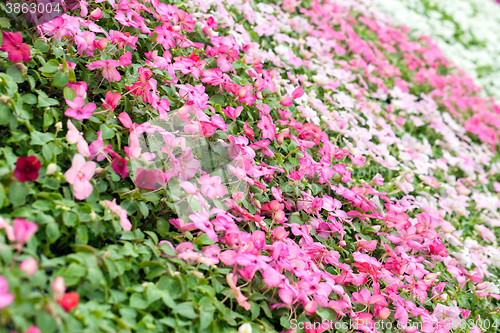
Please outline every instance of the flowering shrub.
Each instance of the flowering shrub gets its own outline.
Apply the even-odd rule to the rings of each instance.
[[[216,332],[325,331],[342,322],[337,331],[396,332],[400,326],[407,332],[480,332],[480,325],[494,331],[498,318],[500,252],[497,243],[499,220],[498,104],[482,98],[470,78],[450,64],[429,37],[410,39],[407,29],[389,26],[356,1],[297,1],[269,2],[223,1],[161,2],[157,0],[109,0],[89,3],[81,0],[70,12],[28,31],[21,20],[0,20],[3,30],[0,82],[0,178],[0,323],[7,332]],[[321,328],[304,325],[321,321],[331,321]],[[393,328],[373,328],[380,323],[390,323]]]

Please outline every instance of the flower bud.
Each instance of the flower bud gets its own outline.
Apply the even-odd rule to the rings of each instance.
[[[99,20],[102,16],[102,12],[100,8],[98,8],[96,9],[90,13],[90,17],[94,20]]]
[[[57,169],[57,165],[55,163],[51,163],[47,166],[46,171],[46,175],[51,175],[55,173]]]
[[[241,325],[238,330],[238,333],[252,333],[252,328],[250,323],[245,323]]]
[[[54,295],[54,299],[57,301],[62,298],[66,290],[65,282],[63,277],[58,276],[58,277],[55,278],[52,285],[52,291]]]
[[[34,274],[37,269],[38,265],[37,261],[33,258],[28,258],[21,262],[21,263],[19,267],[22,271],[27,272],[25,273],[29,276],[31,276]]]

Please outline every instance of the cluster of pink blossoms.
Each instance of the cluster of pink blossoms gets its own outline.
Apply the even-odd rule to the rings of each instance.
[[[498,183],[489,191],[490,182],[500,171],[500,162],[492,163],[500,129],[499,106],[474,95],[478,90],[464,73],[440,74],[452,67],[430,39],[412,40],[405,29],[392,27],[374,18],[355,1],[311,1],[307,9],[300,1],[286,0],[280,5],[242,1],[192,1],[181,8],[154,0],[106,0],[94,5],[80,0],[82,17],[62,16],[39,27],[42,37],[72,42],[78,55],[88,60],[87,66],[108,88],[102,107],[87,101],[87,83],[69,82],[76,96],[67,102],[67,143],[77,145],[71,168],[64,173],[77,200],[84,200],[94,192],[93,176],[108,166],[123,179],[132,176],[138,190],[157,191],[178,180],[185,199],[196,197],[201,206],[169,220],[183,233],[202,233],[215,243],[200,250],[189,241],[170,244],[177,257],[192,263],[229,266],[227,282],[240,306],[249,311],[250,303],[241,290],[250,280],[277,292],[269,292],[271,308],[286,308],[295,314],[314,315],[320,307],[332,309],[339,318],[361,319],[358,330],[375,333],[372,323],[390,318],[405,326],[410,321],[433,323],[421,332],[449,332],[456,322],[467,318],[472,311],[459,308],[446,291],[449,286],[462,289],[472,284],[477,296],[500,299],[500,293],[490,272],[500,267],[496,237],[490,228],[500,226]],[[229,193],[219,177],[205,174],[194,151],[186,145],[186,136],[200,136],[207,140],[223,137],[226,144],[242,158],[230,170],[237,179],[251,187],[249,193]],[[105,145],[100,132],[90,144],[79,131],[81,123],[102,112],[122,127],[129,140],[121,152],[112,144]],[[113,114],[126,98],[161,120],[180,123],[182,131],[172,132],[152,122],[136,123],[132,109]],[[117,216],[124,231],[133,229],[125,210],[115,201],[103,202]],[[124,29],[108,31],[99,26],[100,7],[105,8]],[[156,134],[162,139],[160,151],[145,151],[140,138]],[[472,235],[456,228],[472,214],[478,221]],[[134,56],[140,37],[151,41],[152,50]],[[168,161],[164,168],[153,169],[150,162],[161,155]],[[356,176],[360,170],[378,170],[368,179]],[[209,199],[224,199],[225,208],[211,206]],[[214,91],[223,96],[223,105],[211,101]],[[113,89],[114,84],[125,82],[124,93]],[[142,163],[133,175],[128,168],[136,163]],[[192,37],[200,30],[206,43]],[[378,40],[377,44],[362,36],[359,31]],[[175,93],[166,98],[165,87]],[[277,156],[294,164],[282,163]],[[481,242],[471,238],[479,234]],[[312,191],[314,186],[326,191]]]

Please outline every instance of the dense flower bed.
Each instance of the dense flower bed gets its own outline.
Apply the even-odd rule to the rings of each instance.
[[[484,89],[487,94],[500,98],[500,66],[496,60],[500,51],[500,37],[497,32],[500,28],[500,8],[497,1],[485,0],[420,0],[416,1],[406,0],[373,0],[377,5],[391,16],[396,22],[404,24],[413,29],[415,34],[424,34],[432,37],[447,56],[459,67],[465,70],[474,78],[476,83]]]
[[[7,332],[236,332],[308,331],[334,331],[395,332],[402,326],[406,332],[481,332],[480,326],[492,332],[498,325],[500,251],[498,247],[500,164],[497,152],[500,106],[478,95],[480,90],[466,74],[452,66],[429,37],[410,39],[407,28],[393,27],[358,1],[284,1],[278,5],[273,2],[221,1],[161,2],[157,0],[108,0],[88,3],[82,0],[71,12],[28,31],[23,20],[0,21],[3,29],[0,59],[0,207],[0,325]],[[312,328],[313,322],[329,321],[325,326]]]

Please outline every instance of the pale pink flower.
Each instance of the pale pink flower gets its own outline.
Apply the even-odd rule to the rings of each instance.
[[[6,278],[2,276],[0,276],[0,309],[4,308],[11,304],[14,299],[14,294],[10,293],[8,293],[9,285],[8,287],[8,282]]]
[[[120,224],[124,231],[129,231],[132,229],[132,225],[127,216],[127,214],[128,214],[126,210],[116,203],[116,199],[112,199],[114,201],[104,200],[104,205],[109,208],[112,212],[118,216],[120,221]]]
[[[78,152],[85,157],[89,157],[91,155],[88,144],[84,138],[82,133],[77,130],[77,129],[69,119],[68,120],[67,124],[68,128],[68,131],[66,137],[67,141],[70,143],[75,144],[76,142],[77,146]]]
[[[377,186],[383,185],[384,181],[384,179],[378,172],[376,176],[375,174],[375,176],[372,180],[372,181],[374,185],[379,185]]]
[[[93,162],[87,162],[83,156],[79,154],[75,154],[72,163],[72,167],[65,173],[65,177],[68,182],[73,185],[74,193],[76,199],[82,200],[90,196],[93,190],[92,185],[90,181],[94,174],[97,165]]]
[[[15,218],[13,222],[14,234],[15,241],[19,244],[23,244],[29,241],[30,238],[35,234],[38,229],[38,225],[36,223],[29,221],[27,221],[23,218]]]
[[[225,195],[226,193],[226,189],[225,187],[221,185],[221,178],[218,176],[211,177],[208,175],[204,175],[199,178],[198,182],[201,186],[201,192],[208,197],[212,199],[216,197],[221,197]]]

